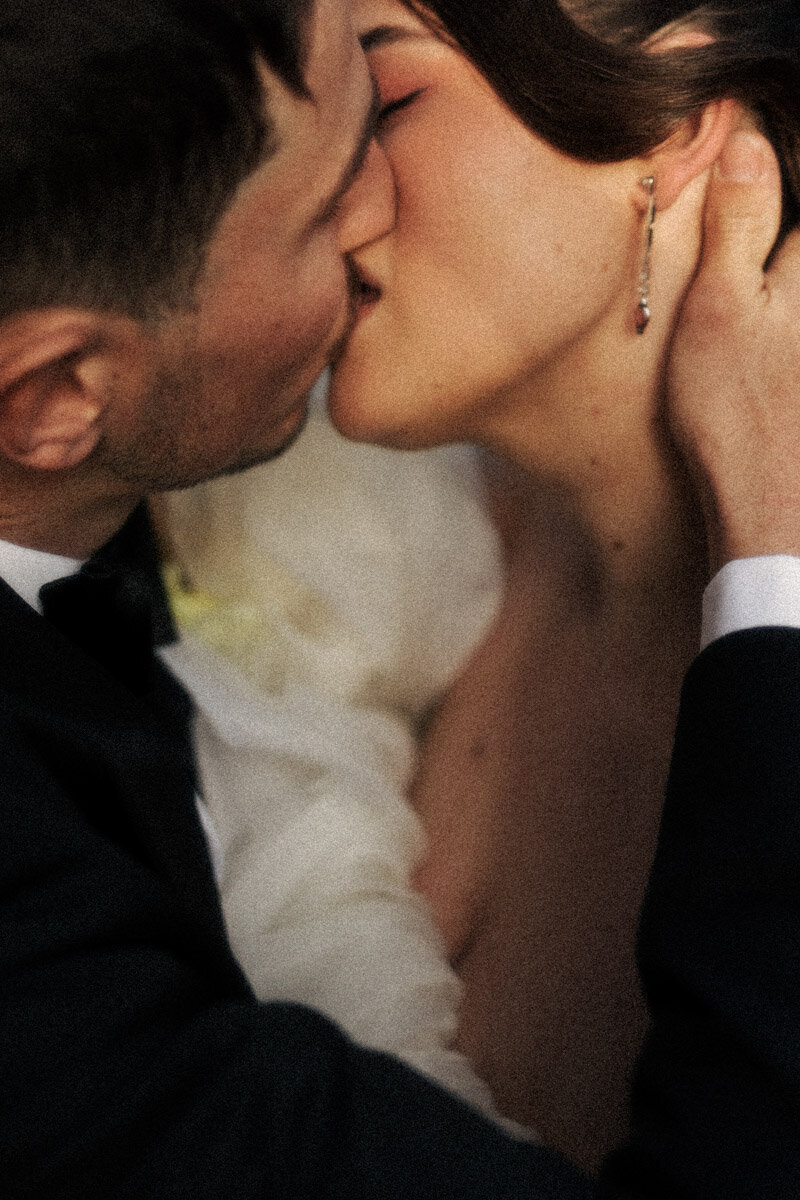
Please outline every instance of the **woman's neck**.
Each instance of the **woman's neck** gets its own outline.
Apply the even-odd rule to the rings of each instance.
[[[529,475],[531,503],[517,534],[541,525],[541,520],[531,521],[532,507],[545,512],[545,528],[553,530],[554,554],[568,565],[580,560],[595,586],[583,592],[610,600],[684,589],[695,598],[706,579],[705,537],[695,495],[667,431],[665,391],[667,352],[680,304],[693,272],[699,250],[699,235],[686,235],[700,225],[686,209],[696,209],[703,196],[699,193],[660,218],[662,239],[653,249],[652,323],[641,337],[632,329],[636,295],[624,295],[601,323],[492,408],[481,440]]]
[[[707,580],[707,560],[702,520],[691,486],[671,451],[661,457],[649,447],[637,455],[633,470],[602,470],[599,462],[591,479],[575,489],[508,460],[491,460],[490,487],[511,575],[516,571],[535,578],[537,591],[547,593],[562,613],[594,622],[645,615],[655,609],[666,618],[685,623],[691,617],[693,630],[699,622],[700,596]]]

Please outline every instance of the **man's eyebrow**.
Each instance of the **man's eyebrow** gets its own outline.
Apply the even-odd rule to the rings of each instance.
[[[370,106],[365,118],[356,146],[333,191],[320,207],[309,224],[313,226],[323,224],[333,216],[337,205],[349,189],[364,165],[370,145],[375,135],[381,102],[377,84],[371,79],[372,95]]]

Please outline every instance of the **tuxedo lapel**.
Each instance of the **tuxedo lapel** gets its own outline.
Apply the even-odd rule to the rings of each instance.
[[[68,781],[77,802],[95,825],[138,857],[158,875],[186,915],[187,941],[194,942],[206,965],[213,945],[217,966],[242,977],[230,952],[206,842],[196,811],[194,777],[186,758],[149,706],[55,630],[0,579],[0,695],[15,704]]]

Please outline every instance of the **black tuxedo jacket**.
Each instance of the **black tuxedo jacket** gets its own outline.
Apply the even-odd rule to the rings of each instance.
[[[655,1022],[637,1074],[632,1143],[608,1161],[600,1184],[592,1184],[551,1151],[512,1142],[461,1104],[389,1057],[356,1048],[331,1024],[300,1006],[257,1004],[229,950],[193,796],[191,773],[146,707],[71,645],[0,582],[0,1193],[8,1200],[93,1199],[399,1198],[583,1197],[787,1200],[800,1192],[800,633],[770,629],[735,635],[706,650],[686,682],[664,824],[643,924],[640,955]]]

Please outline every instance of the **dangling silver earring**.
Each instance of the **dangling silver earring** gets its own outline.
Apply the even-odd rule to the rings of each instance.
[[[655,181],[652,175],[641,180],[642,185],[649,194],[649,201],[646,219],[646,239],[642,264],[639,276],[638,292],[639,298],[635,318],[635,326],[638,334],[643,334],[647,328],[651,315],[649,304],[650,266],[651,251],[653,240],[653,233],[656,211],[654,193],[654,187]]]

